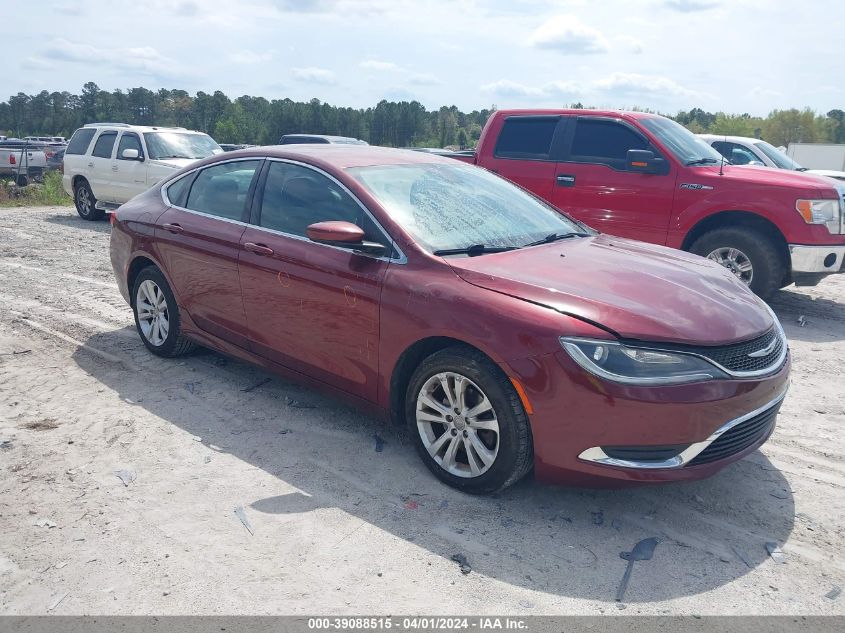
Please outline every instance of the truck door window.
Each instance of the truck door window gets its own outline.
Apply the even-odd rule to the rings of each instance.
[[[111,158],[112,151],[117,136],[117,132],[102,132],[96,142],[91,156],[103,158]]]
[[[555,130],[560,117],[509,117],[505,121],[498,138],[495,150],[495,156],[501,158],[510,158],[536,160],[548,160]]]
[[[138,151],[139,157],[143,157],[143,150],[141,146],[139,137],[136,134],[124,133],[121,135],[116,158],[120,160],[129,160],[122,157],[124,149],[134,149]]]
[[[626,126],[616,122],[596,119],[594,120],[582,118],[577,121],[570,151],[570,161],[603,164],[618,170],[626,170],[626,159],[628,150],[646,150],[651,149],[647,140]]]

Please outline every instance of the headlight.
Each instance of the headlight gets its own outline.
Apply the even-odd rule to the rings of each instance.
[[[702,381],[718,378],[729,378],[726,374],[704,359],[684,353],[633,347],[610,341],[569,337],[561,337],[560,342],[576,363],[589,372],[610,381],[634,385],[668,385]]]
[[[800,214],[806,223],[810,224],[825,225],[831,234],[839,234],[843,232],[842,223],[842,217],[840,205],[840,201],[831,199],[819,200],[810,200],[800,199],[796,201],[796,209]]]

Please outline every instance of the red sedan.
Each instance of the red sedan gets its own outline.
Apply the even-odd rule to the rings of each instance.
[[[121,207],[112,219],[111,260],[122,293],[132,308],[142,342],[155,354],[172,358],[200,344],[327,389],[407,423],[424,463],[440,480],[470,493],[490,493],[512,484],[533,469],[540,480],[594,485],[683,480],[708,476],[759,447],[771,435],[788,383],[789,357],[786,339],[776,316],[731,273],[712,261],[666,248],[595,233],[516,186],[480,168],[430,154],[372,147],[312,145],[256,148],[209,158],[181,171]]]

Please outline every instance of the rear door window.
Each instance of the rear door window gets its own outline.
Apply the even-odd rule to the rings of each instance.
[[[549,159],[554,135],[560,117],[509,117],[505,121],[499,135],[495,150],[495,157],[506,158],[545,160]]]
[[[627,150],[646,150],[651,149],[646,139],[625,125],[614,121],[580,118],[576,124],[570,151],[570,161],[603,164],[619,170],[626,169]]]
[[[206,168],[199,172],[190,189],[185,206],[187,209],[230,220],[243,221],[245,205],[253,179],[261,163],[261,160],[248,160],[223,163]]]
[[[73,135],[67,146],[65,153],[68,155],[81,155],[85,154],[96,132],[96,128],[79,128]]]
[[[97,139],[92,152],[92,156],[102,158],[111,158],[112,152],[115,142],[117,136],[117,132],[102,132]]]

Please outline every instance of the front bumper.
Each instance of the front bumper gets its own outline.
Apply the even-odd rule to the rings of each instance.
[[[790,244],[789,249],[791,260],[791,266],[793,274],[827,274],[843,272],[845,261],[845,245],[820,246],[798,245]]]
[[[718,380],[671,386],[647,387],[624,385],[602,380],[583,370],[563,351],[508,363],[508,373],[520,381],[534,410],[531,420],[535,458],[535,473],[538,480],[553,483],[597,487],[623,487],[631,485],[701,479],[710,476],[759,447],[771,435],[776,414],[788,386],[790,363],[789,355],[774,374],[758,378]],[[612,461],[627,449],[626,461],[639,461],[633,456],[637,449],[663,451],[658,460],[650,454],[651,465]],[[761,413],[769,416],[752,429],[754,437],[739,444],[729,434],[747,432],[743,422],[756,423]],[[723,452],[718,439],[724,435],[730,450]],[[607,448],[610,460],[604,460],[595,449]]]

